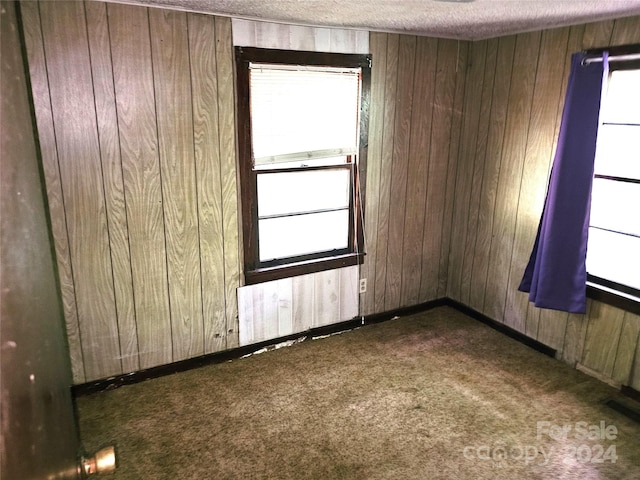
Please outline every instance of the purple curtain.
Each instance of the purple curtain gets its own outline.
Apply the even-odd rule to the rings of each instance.
[[[537,307],[554,309],[575,313],[586,313],[586,259],[592,180],[603,83],[608,75],[608,59],[605,52],[602,62],[582,63],[587,54],[577,53],[572,56],[571,68],[557,146],[544,207],[532,253],[519,288],[522,292],[529,292],[529,299]]]

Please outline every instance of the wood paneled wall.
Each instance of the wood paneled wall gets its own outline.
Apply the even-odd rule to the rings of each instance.
[[[240,345],[245,345],[286,336],[330,324],[350,320],[358,316],[358,266],[349,267],[293,277],[238,288]]]
[[[361,278],[367,278],[367,292],[361,296],[361,313],[365,315],[417,304],[444,296],[446,292],[448,247],[451,231],[452,198],[455,182],[465,75],[469,42],[390,34],[370,33],[370,48],[373,58],[365,224],[366,258],[361,270]]]
[[[81,383],[231,348],[239,344],[237,289],[240,284],[235,133],[232,20],[174,11],[97,2],[24,2],[22,12],[38,129],[40,139],[75,383]],[[300,322],[308,328],[357,316],[358,302],[335,302],[331,299],[351,298],[357,290],[357,270],[349,269],[349,275],[341,271],[325,272],[293,281],[291,307],[311,315]],[[296,48],[293,44],[281,45],[281,37],[308,47],[312,38],[316,47],[339,51],[368,51],[368,32],[350,32],[334,29],[316,29],[239,21],[251,41],[261,41],[271,31],[271,47]],[[273,329],[271,318],[263,317],[250,322],[252,329],[243,334],[244,343],[265,339],[254,333]],[[306,311],[304,303],[309,285],[319,308]],[[256,296],[269,298],[270,285],[264,285]],[[334,309],[339,303],[351,308]]]
[[[624,19],[530,33],[471,43],[465,86],[462,122],[453,208],[453,219],[448,268],[447,295],[558,350],[561,358],[613,382],[640,387],[640,317],[590,300],[587,315],[576,315],[535,308],[528,301],[528,296],[517,289],[530,254],[543,204],[561,116],[571,54],[587,48],[640,43],[640,16]]]
[[[239,344],[237,290],[240,282],[231,19],[115,4],[72,2],[21,2],[26,47],[75,384],[231,348]],[[640,317],[593,301],[586,316],[535,309],[516,288],[530,252],[543,202],[560,119],[570,55],[582,48],[640,42],[640,17],[626,19],[471,42],[371,32],[368,42],[373,57],[365,223],[367,255],[358,275],[367,281],[368,291],[360,296],[360,314],[369,315],[448,296],[559,350],[561,358],[613,381],[640,388]],[[328,40],[301,29],[301,46]],[[259,341],[259,326],[242,342]],[[303,325],[315,325],[311,310]],[[345,38],[328,39],[338,48]]]
[[[233,39],[234,46],[240,46],[277,49],[311,51],[337,53],[348,53],[365,54],[369,53],[369,32],[362,30],[351,30],[335,28],[290,25],[286,24],[255,21],[235,18],[232,19]]]
[[[75,383],[79,383],[142,369],[237,346],[238,342],[236,289],[239,283],[237,195],[235,160],[235,128],[231,20],[172,11],[92,2],[21,2],[21,6],[36,115]]]

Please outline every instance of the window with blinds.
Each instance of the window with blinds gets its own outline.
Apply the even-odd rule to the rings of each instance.
[[[640,297],[640,71],[636,65],[635,69],[612,69],[603,98],[601,110],[601,124],[599,128],[593,181],[587,259],[587,271],[591,282],[624,294]]]
[[[312,52],[296,52],[238,47],[236,51],[238,102],[241,183],[245,256],[245,276],[250,283],[353,264],[362,252],[362,216],[358,177],[363,175],[364,161],[361,139],[367,125],[367,109],[363,107],[363,95],[368,95],[370,72],[369,57],[361,55],[327,54]]]

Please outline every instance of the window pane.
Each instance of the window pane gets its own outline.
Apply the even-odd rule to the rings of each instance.
[[[640,238],[617,234],[601,230],[590,228],[586,264],[587,270],[590,274],[634,288],[640,289]]]
[[[277,259],[339,249],[344,249],[348,247],[348,234],[349,220],[348,209],[338,211],[259,220],[260,256],[261,262]]]
[[[258,173],[257,177],[258,193],[258,218],[267,216],[329,209],[348,208],[349,204],[350,178],[350,170],[346,168],[336,170],[317,170],[294,172]]]
[[[284,70],[266,65],[252,64],[250,73],[251,115],[254,158],[259,165],[263,157],[321,150],[344,149],[346,154],[356,151],[359,107],[359,73],[353,70],[345,73],[330,69],[325,71],[313,70]]]
[[[595,162],[595,173],[603,175],[622,177],[627,178],[640,179],[640,126],[614,125],[603,125],[599,128],[598,135],[598,144]]]
[[[605,108],[603,110],[603,121],[608,122],[640,124],[640,70],[616,70],[611,73],[608,85]]]
[[[640,235],[640,184],[629,183],[597,178],[593,183],[590,225],[620,232]]]

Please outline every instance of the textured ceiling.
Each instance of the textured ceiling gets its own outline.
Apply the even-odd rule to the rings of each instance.
[[[489,38],[510,34],[635,15],[640,15],[640,0],[352,0],[348,1],[336,0],[113,0],[122,3],[160,6],[248,19],[304,25],[351,28],[470,40]]]

